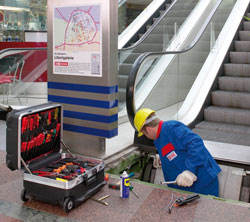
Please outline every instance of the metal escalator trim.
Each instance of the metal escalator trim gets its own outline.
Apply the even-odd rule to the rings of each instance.
[[[147,59],[154,57],[159,57],[164,55],[173,54],[179,54],[184,53],[190,50],[197,44],[201,37],[203,33],[209,24],[213,16],[216,12],[222,2],[222,0],[220,0],[211,11],[207,17],[206,22],[204,22],[200,29],[198,33],[194,38],[190,45],[183,49],[179,51],[154,52],[151,52],[145,53],[139,56],[136,60],[133,65],[130,73],[128,79],[126,91],[126,105],[128,117],[131,124],[134,128],[134,118],[136,111],[135,104],[135,100],[134,96],[135,92],[135,82],[141,66],[145,63]]]
[[[118,9],[120,7],[128,1],[126,0],[119,0],[118,3]]]

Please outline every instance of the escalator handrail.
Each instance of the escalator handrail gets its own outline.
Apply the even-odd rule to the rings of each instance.
[[[47,50],[47,47],[36,47],[38,48],[34,47],[30,47],[32,48],[8,48],[1,50],[0,51],[0,60],[5,56],[2,56],[3,54],[9,51],[28,51],[35,50],[33,51],[38,50]]]
[[[177,2],[177,0],[174,0],[169,7],[157,20],[143,35],[137,42],[130,46],[125,48],[119,49],[118,48],[118,52],[121,52],[134,49],[135,48],[145,40],[148,36],[155,28],[161,21],[165,16]]]
[[[203,24],[201,28],[189,46],[188,46],[184,49],[178,51],[154,52],[149,52],[141,54],[136,60],[133,65],[129,75],[128,78],[126,92],[126,106],[127,110],[128,118],[132,126],[135,128],[134,123],[134,119],[136,111],[135,106],[134,91],[135,93],[135,84],[138,72],[144,61],[149,57],[156,57],[158,58],[164,55],[173,54],[181,54],[191,50],[198,42],[200,39],[205,30],[209,24],[212,18],[216,12],[223,0],[219,0],[213,10],[211,10],[211,11],[207,17],[206,21]]]
[[[8,51],[15,51],[16,49],[16,51],[31,50],[47,50],[47,47],[34,47],[30,48],[8,48],[1,50],[0,51],[0,55]]]

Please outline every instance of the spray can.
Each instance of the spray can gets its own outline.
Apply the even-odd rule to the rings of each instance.
[[[129,191],[130,187],[129,176],[125,170],[122,175],[120,177],[120,197],[123,198],[129,198]]]

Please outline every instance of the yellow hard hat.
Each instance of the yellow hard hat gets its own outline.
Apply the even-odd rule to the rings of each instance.
[[[138,137],[142,136],[144,134],[141,131],[142,127],[145,125],[146,121],[150,114],[155,113],[155,111],[147,108],[142,108],[144,109],[140,109],[136,114],[134,120],[134,124],[138,132]]]

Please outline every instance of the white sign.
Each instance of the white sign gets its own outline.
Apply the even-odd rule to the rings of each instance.
[[[58,7],[54,7],[53,26],[53,73],[55,74],[78,75],[85,76],[102,77],[102,39],[101,8],[100,4],[95,4],[93,5],[76,6]]]

